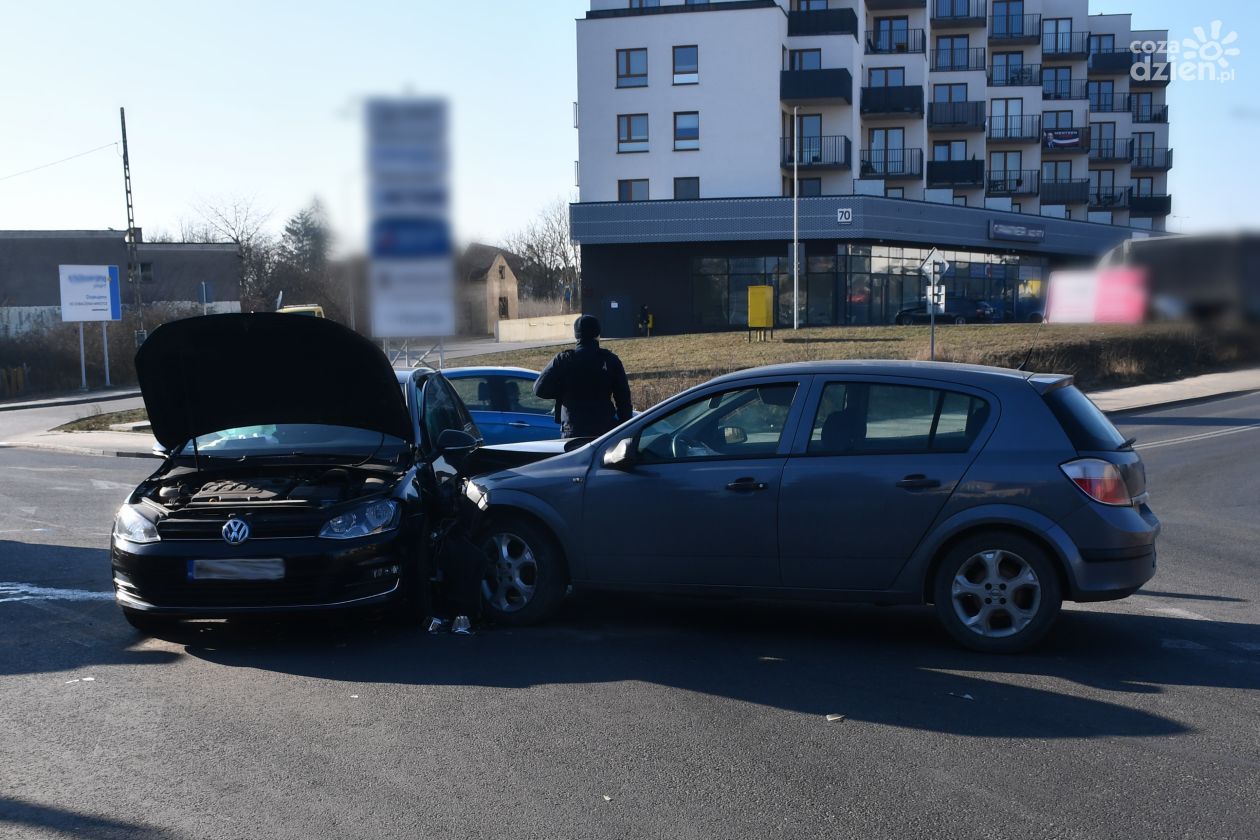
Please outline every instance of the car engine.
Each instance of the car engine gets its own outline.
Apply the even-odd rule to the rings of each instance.
[[[205,481],[205,476],[185,476],[162,483],[150,497],[172,510],[188,507],[212,507],[223,505],[286,503],[290,506],[306,506],[323,507],[383,491],[389,485],[385,477],[342,468],[335,468],[302,475],[288,473],[280,475],[215,477]]]

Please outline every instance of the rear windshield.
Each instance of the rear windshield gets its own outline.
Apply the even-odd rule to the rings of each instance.
[[[1069,386],[1056,389],[1046,394],[1045,400],[1063,428],[1073,446],[1079,451],[1116,451],[1126,440],[1101,411],[1077,387]]]

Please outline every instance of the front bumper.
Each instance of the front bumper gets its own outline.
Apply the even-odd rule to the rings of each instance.
[[[125,608],[175,617],[217,617],[241,614],[348,609],[386,604],[400,597],[418,568],[411,540],[400,531],[378,537],[356,540],[351,544],[314,538],[257,540],[236,548],[214,540],[165,541],[146,545],[135,545],[114,540],[111,555],[116,601]],[[194,559],[274,559],[284,560],[284,578],[277,580],[196,580],[191,573]]]
[[[1114,600],[1130,596],[1154,576],[1156,569],[1156,540],[1162,528],[1159,520],[1146,504],[1129,507],[1117,507],[1088,503],[1058,523],[1075,548],[1074,555],[1068,558],[1070,585],[1066,597],[1079,602]]]

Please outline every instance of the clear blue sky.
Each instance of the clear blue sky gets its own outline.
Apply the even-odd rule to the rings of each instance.
[[[585,12],[586,0],[410,0],[406,2],[133,2],[122,5],[95,2],[9,3],[4,10],[0,97],[0,228],[126,228],[120,156],[111,148],[16,178],[5,176],[117,140],[119,105],[127,106],[138,225],[173,232],[199,201],[249,195],[279,223],[318,194],[347,244],[355,245],[364,224],[361,127],[355,107],[365,96],[405,92],[445,94],[454,102],[455,220],[461,237],[493,240],[525,224],[539,206],[557,197],[571,198],[577,145],[571,110],[575,92],[574,20]],[[1260,93],[1260,4],[1249,0],[1092,0],[1091,12],[1133,12],[1135,28],[1166,28],[1178,39],[1217,19],[1238,33],[1235,82],[1174,82],[1169,93],[1175,165],[1171,178],[1176,230],[1260,225]]]

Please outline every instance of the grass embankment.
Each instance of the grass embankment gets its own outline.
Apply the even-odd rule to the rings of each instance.
[[[940,326],[937,330],[937,360],[1017,368],[1032,348],[1027,370],[1073,374],[1085,390],[1170,380],[1246,364],[1259,358],[1256,346],[1242,337],[1224,336],[1208,337],[1187,327],[1159,325],[1130,326],[1008,325]],[[927,359],[929,355],[929,327],[893,327],[825,328],[776,331],[774,341],[748,343],[745,333],[735,332],[629,339],[610,342],[606,345],[621,357],[630,379],[636,407],[645,407],[717,375],[760,365],[797,361],[859,359]],[[541,370],[558,349],[553,347],[490,354],[456,361],[460,365],[512,365]]]
[[[112,424],[135,422],[147,420],[146,410],[141,408],[121,411],[93,414],[56,427],[53,431],[107,431]]]

